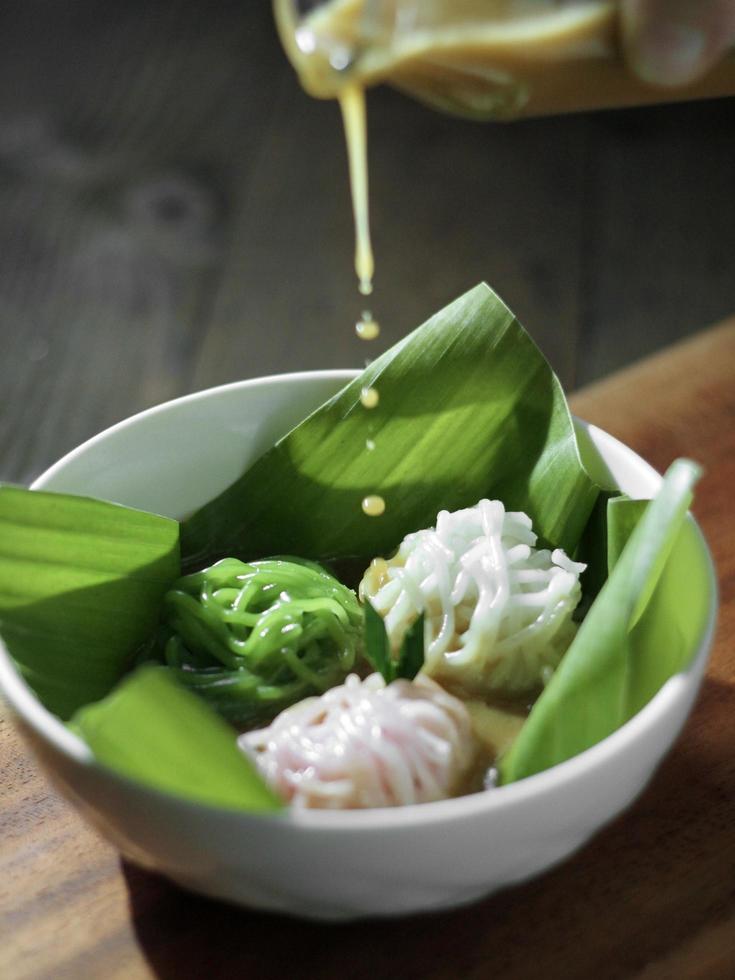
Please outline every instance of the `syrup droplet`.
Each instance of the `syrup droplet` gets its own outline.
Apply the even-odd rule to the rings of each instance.
[[[360,339],[368,341],[375,339],[379,336],[380,328],[378,322],[373,319],[372,314],[368,311],[364,311],[361,317],[357,322],[355,326],[356,333]]]
[[[367,516],[376,517],[382,515],[387,507],[385,501],[380,495],[367,495],[362,502],[362,510]]]
[[[361,389],[360,400],[363,406],[367,409],[373,409],[379,404],[379,393],[377,389],[369,386],[366,386]]]
[[[372,451],[374,450],[376,445],[374,441],[374,440],[368,438],[366,441],[365,446],[368,451]]]

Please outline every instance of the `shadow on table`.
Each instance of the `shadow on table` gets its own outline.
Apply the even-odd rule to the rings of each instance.
[[[722,870],[735,866],[735,772],[731,748],[735,741],[735,688],[717,681],[706,680],[697,708],[676,748],[639,802],[572,859],[539,879],[458,911],[396,920],[322,925],[246,910],[186,893],[158,876],[123,863],[136,936],[152,969],[160,978],[316,978],[356,980],[382,978],[453,980],[464,977],[547,978],[626,977],[647,969],[646,976],[735,976],[735,948],[723,923],[735,914],[731,877]]]

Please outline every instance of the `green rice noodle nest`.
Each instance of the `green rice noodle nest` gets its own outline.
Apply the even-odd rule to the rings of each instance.
[[[572,616],[581,596],[579,577],[585,566],[570,560],[562,550],[536,549],[537,536],[526,513],[507,512],[501,501],[482,500],[474,507],[454,512],[440,511],[435,528],[418,531],[405,537],[392,560],[375,559],[360,583],[360,598],[370,601],[384,619],[393,651],[397,650],[408,627],[424,612],[425,672],[442,685],[471,697],[517,698],[533,694],[547,682],[577,631]]]
[[[179,579],[164,598],[164,624],[157,640],[159,656],[182,684],[197,692],[228,720],[243,725],[265,720],[301,698],[323,692],[342,681],[354,665],[362,640],[363,613],[354,593],[316,563],[296,558],[271,558],[247,563],[228,557],[203,570]]]

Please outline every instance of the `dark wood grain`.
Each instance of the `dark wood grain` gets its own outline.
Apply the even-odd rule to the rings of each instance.
[[[82,440],[117,420],[166,398],[234,379],[303,368],[358,366],[371,353],[350,331],[360,307],[351,271],[352,235],[344,152],[335,105],[313,102],[301,92],[279,47],[267,2],[177,0],[55,3],[50,0],[12,0],[0,14],[0,478],[25,482]],[[735,309],[735,196],[732,191],[735,132],[732,100],[483,126],[439,116],[385,89],[370,98],[372,200],[378,265],[374,306],[389,344],[479,279],[487,279],[515,309],[551,360],[567,387],[588,382]]]
[[[585,265],[581,315],[584,324],[577,356],[577,382],[588,382],[692,332],[692,326],[713,322],[732,311],[733,264],[731,258],[735,241],[735,102],[728,100],[722,103],[682,105],[657,110],[604,114],[591,117],[594,176],[589,184],[584,243]]]
[[[247,911],[184,893],[161,878],[123,863],[50,788],[7,720],[0,720],[0,976],[13,980],[72,978],[269,978],[297,977],[366,980],[377,977],[435,980],[479,980],[491,976],[522,980],[539,976],[577,980],[640,977],[650,980],[713,980],[735,976],[735,755],[735,514],[732,507],[735,448],[735,319],[579,393],[572,400],[575,411],[612,431],[662,469],[677,455],[691,453],[707,467],[695,508],[718,565],[722,601],[719,632],[699,701],[680,739],[641,799],[572,859],[545,876],[457,912],[387,922],[323,926]]]

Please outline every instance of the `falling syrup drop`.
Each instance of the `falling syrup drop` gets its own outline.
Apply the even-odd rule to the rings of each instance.
[[[366,386],[361,389],[360,400],[363,406],[367,409],[373,409],[379,404],[379,394],[378,390],[369,386]]]
[[[362,511],[368,516],[374,517],[381,516],[384,512],[386,508],[385,500],[380,495],[367,495],[362,502]]]
[[[359,338],[366,341],[374,340],[380,335],[380,328],[379,323],[375,320],[370,312],[366,310],[362,314],[361,318],[357,322],[355,326],[355,330]]]

